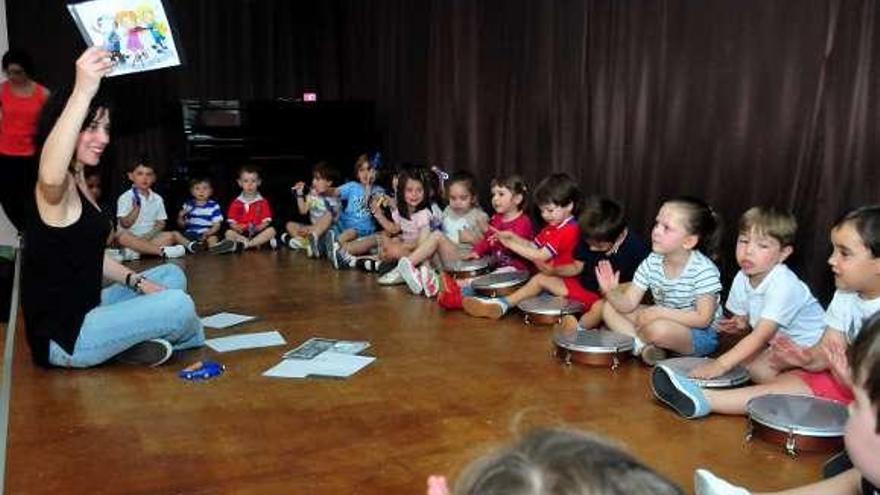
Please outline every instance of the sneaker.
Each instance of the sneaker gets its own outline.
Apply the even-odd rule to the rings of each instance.
[[[314,233],[310,233],[308,236],[309,249],[308,256],[312,258],[321,258],[321,252],[319,248],[319,238]]]
[[[653,344],[647,344],[642,349],[640,355],[643,362],[649,366],[654,366],[661,361],[665,360],[667,357],[667,351]]]
[[[413,266],[408,257],[403,257],[399,259],[397,266],[397,270],[410,290],[414,294],[419,294],[423,291],[422,281],[420,274]]]
[[[211,254],[224,254],[237,252],[238,243],[229,239],[224,239],[208,249]]]
[[[419,271],[422,282],[425,297],[431,298],[435,297],[440,291],[440,280],[436,271],[426,263],[421,265]]]
[[[654,396],[659,400],[674,410],[683,417],[691,419],[707,416],[711,411],[711,407],[702,389],[691,379],[685,376],[677,374],[673,369],[665,365],[659,365],[653,368],[651,376],[651,386]]]
[[[341,247],[341,243],[338,243],[338,233],[331,228],[330,230],[326,231],[324,235],[325,239],[326,252],[329,256],[334,247],[337,246]]]
[[[292,236],[285,232],[280,236],[280,240],[282,244],[286,246],[292,250],[306,250],[308,245],[308,241],[304,238],[299,236]]]
[[[204,252],[207,250],[207,244],[203,241],[191,241],[186,245],[186,249],[188,253],[194,254]]]
[[[397,268],[397,262],[389,261],[382,261],[378,263],[375,271],[379,273],[380,275],[384,275],[393,270]]]
[[[161,365],[171,357],[173,350],[172,345],[167,341],[163,339],[154,339],[138,343],[115,356],[116,360],[126,364],[145,365],[153,367]]]
[[[462,298],[461,291],[452,291],[448,290],[440,293],[437,298],[438,304],[445,309],[449,310],[458,309],[463,309]]]
[[[399,272],[396,268],[389,271],[383,275],[377,280],[380,285],[386,285],[386,286],[403,284],[404,280]]]
[[[353,263],[353,267],[355,267],[367,272],[374,272],[378,271],[379,264],[378,260],[368,256],[362,257],[352,257],[350,264]]]
[[[698,469],[695,473],[694,486],[696,495],[750,495],[750,492],[740,487],[733,485],[726,481],[716,476],[708,470]]]
[[[169,259],[182,257],[186,255],[186,248],[182,245],[176,245],[172,246],[165,246],[161,248],[161,256],[164,258]]]
[[[508,308],[500,298],[487,298],[467,297],[462,299],[462,305],[466,313],[472,316],[486,318],[499,319],[506,313]]]
[[[140,253],[129,248],[124,248],[121,250],[122,254],[122,259],[125,261],[130,261],[139,260],[141,256]]]

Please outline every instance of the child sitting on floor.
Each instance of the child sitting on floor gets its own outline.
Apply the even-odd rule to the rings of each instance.
[[[581,193],[577,184],[567,174],[553,174],[543,180],[537,187],[534,194],[535,201],[546,224],[533,241],[524,239],[509,231],[496,231],[495,236],[499,242],[512,251],[531,261],[540,269],[548,269],[574,263],[574,250],[580,237],[579,228],[574,216],[578,213],[581,201]],[[465,311],[472,316],[498,319],[524,299],[535,296],[546,290],[555,295],[568,297],[582,302],[588,307],[598,299],[598,295],[587,291],[580,286],[576,276],[560,278],[539,273],[530,279],[528,283],[506,297],[492,298],[465,297],[462,303]]]
[[[715,351],[718,341],[715,326],[722,313],[718,303],[721,290],[720,272],[710,256],[714,255],[720,230],[718,218],[709,206],[695,198],[682,197],[664,202],[658,213],[652,233],[652,253],[638,266],[632,283],[625,287],[620,285],[620,273],[614,271],[609,262],[601,261],[596,269],[597,280],[607,303],[603,306],[603,320],[609,329],[634,337],[633,353],[650,365],[666,358],[666,349],[685,355],[705,356]],[[650,288],[655,305],[640,305],[644,294]]]
[[[536,429],[511,445],[497,450],[471,463],[458,478],[451,493],[457,495],[482,495],[505,494],[528,495],[563,494],[580,495],[594,494],[611,495],[683,495],[679,487],[610,441],[577,430],[556,428],[558,429]],[[449,495],[450,491],[445,476],[430,476],[428,480],[427,495]]]
[[[305,182],[299,182],[293,186],[296,197],[298,212],[309,215],[310,226],[291,221],[287,222],[285,226],[286,232],[281,235],[282,242],[291,249],[306,249],[308,257],[318,257],[319,240],[326,231],[330,229],[339,212],[339,200],[330,193],[337,176],[336,171],[325,162],[319,162],[313,167],[311,188],[306,195],[305,190]]]
[[[382,187],[374,184],[378,169],[381,164],[381,155],[377,152],[369,156],[365,154],[359,156],[355,164],[356,181],[349,181],[332,192],[342,201],[342,208],[335,226],[327,232],[328,238],[326,245],[330,248],[326,254],[336,269],[349,268],[353,260],[352,255],[359,255],[367,253],[376,246],[376,224],[371,209],[371,202],[376,198],[382,197],[385,191]],[[320,249],[324,243],[319,243],[315,248]]]
[[[846,354],[839,348],[825,348],[825,356],[835,373],[840,376],[841,382],[853,383],[854,400],[850,406],[850,414],[846,425],[844,439],[846,450],[853,467],[828,479],[812,484],[780,492],[777,495],[877,495],[880,491],[880,459],[877,454],[880,450],[880,313],[875,313],[865,324],[864,329],[858,335]],[[702,468],[695,473],[696,495],[750,495],[749,491],[732,485]]]
[[[596,274],[596,269],[600,261],[606,261],[620,273],[620,281],[625,282],[631,281],[639,264],[650,254],[650,248],[643,238],[628,228],[624,209],[613,200],[594,196],[587,200],[578,220],[582,240],[575,249],[574,263],[544,270],[544,274],[564,277],[578,275],[580,284],[586,291],[599,294],[600,290]],[[579,323],[581,327],[591,329],[601,326],[604,300],[599,299],[581,317]]]
[[[134,252],[123,256],[127,259],[136,259],[140,253],[169,258],[177,258],[187,254],[185,246],[191,242],[177,232],[164,232],[167,215],[162,197],[151,189],[156,180],[155,169],[147,159],[142,158],[135,161],[129,169],[128,178],[133,184],[132,188],[121,194],[117,202],[117,216],[119,227],[117,234],[117,242],[123,247]]]
[[[177,221],[179,227],[183,229],[182,235],[191,242],[191,252],[197,252],[216,247],[220,241],[218,236],[223,222],[223,215],[219,204],[212,197],[213,192],[210,180],[206,178],[198,178],[190,180],[190,191],[191,197],[186,200],[179,211]]]
[[[488,226],[488,216],[478,205],[473,175],[467,172],[458,172],[445,181],[445,186],[448,205],[441,214],[442,230],[432,231],[410,255],[400,258],[397,268],[412,293],[419,294],[423,292],[428,297],[434,297],[439,290],[439,282],[437,273],[431,266],[431,259],[437,254],[441,265],[447,263],[470,257],[472,245],[481,239]]]
[[[380,260],[385,261],[396,261],[411,253],[414,248],[430,234],[432,225],[436,221],[432,207],[434,194],[431,188],[432,173],[425,167],[414,166],[401,170],[398,180],[397,203],[390,219],[386,217],[380,206],[374,202],[372,212],[384,231],[377,239]],[[377,281],[383,285],[392,285],[403,283],[403,279],[398,269],[394,268]]]
[[[733,281],[726,304],[733,316],[719,321],[718,330],[736,333],[751,330],[734,347],[717,358],[708,360],[690,373],[692,377],[709,379],[722,375],[740,363],[744,363],[754,383],[765,383],[783,371],[770,363],[768,344],[777,332],[789,336],[800,346],[812,346],[818,341],[824,329],[823,309],[809,289],[783,262],[792,254],[797,225],[793,215],[770,208],[754,207],[745,212],[740,219],[736,250],[736,259],[740,269]]]
[[[247,249],[253,249],[267,244],[274,249],[276,232],[272,224],[272,212],[269,203],[258,191],[261,182],[260,175],[256,168],[249,166],[243,166],[240,171],[237,182],[242,191],[240,195],[230,203],[227,215],[229,227],[225,235],[227,239],[235,242],[235,251],[240,252]]]

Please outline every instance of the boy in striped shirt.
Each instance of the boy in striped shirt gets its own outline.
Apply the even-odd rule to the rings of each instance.
[[[188,252],[200,252],[208,249],[215,250],[220,242],[218,236],[223,220],[222,210],[217,202],[211,198],[213,190],[208,178],[196,178],[189,181],[191,197],[184,202],[178,214],[177,222],[182,231],[182,235],[189,241],[186,245]]]

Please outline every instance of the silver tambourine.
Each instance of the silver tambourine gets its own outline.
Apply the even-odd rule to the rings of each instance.
[[[472,281],[471,286],[478,294],[489,297],[496,297],[509,295],[528,281],[530,272],[522,271],[509,272],[493,273],[477,277]]]
[[[444,264],[444,271],[448,272],[458,279],[474,278],[492,271],[495,260],[491,255],[474,260],[458,260]]]
[[[769,394],[751,399],[746,406],[746,413],[749,419],[749,425],[746,439],[750,440],[755,436],[770,442],[783,445],[786,453],[795,458],[799,451],[818,452],[832,452],[842,449],[845,424],[848,417],[847,407],[840,402],[804,395]]]
[[[526,324],[531,325],[553,325],[559,323],[564,315],[573,315],[583,313],[585,306],[581,302],[563,297],[544,295],[533,297],[521,301],[517,307],[525,314],[524,319]]]
[[[585,329],[579,326],[573,329],[564,329],[560,324],[554,328],[553,342],[555,346],[555,355],[561,359],[567,364],[574,362],[587,365],[609,367],[613,370],[618,368],[621,362],[631,357],[634,341],[632,337],[605,329]]]

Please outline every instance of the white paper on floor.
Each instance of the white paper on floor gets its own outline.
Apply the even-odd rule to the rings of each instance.
[[[326,351],[309,360],[287,359],[263,373],[264,376],[273,377],[296,378],[302,378],[310,376],[349,377],[374,361],[375,357],[346,354],[330,351]]]
[[[226,312],[223,312],[201,318],[202,326],[220,329],[229,327],[253,320],[257,317],[253,316],[244,315]]]
[[[205,340],[206,345],[218,352],[226,352],[244,349],[274,346],[287,344],[284,337],[276,330],[262,332],[241,334]]]

